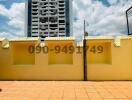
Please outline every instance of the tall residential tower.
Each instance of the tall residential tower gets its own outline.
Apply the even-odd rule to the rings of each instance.
[[[28,37],[41,37],[39,38],[44,39],[46,37],[65,37],[72,36],[72,0],[28,0],[26,4],[26,11],[27,21],[26,26],[27,24],[26,32]]]

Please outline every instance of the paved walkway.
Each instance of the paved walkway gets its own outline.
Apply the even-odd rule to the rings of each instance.
[[[87,82],[79,81],[75,82],[69,81],[65,82],[63,81],[57,82],[59,81],[54,82],[54,81],[16,81],[0,81],[0,87],[2,90],[0,93],[0,100],[132,100],[132,82],[127,81],[125,82]]]

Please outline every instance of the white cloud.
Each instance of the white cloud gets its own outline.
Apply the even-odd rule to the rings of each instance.
[[[9,10],[9,14],[10,12],[11,14],[10,13],[8,17],[10,18],[10,20],[8,24],[11,25],[16,28],[24,29],[24,23],[25,11],[24,13],[25,9],[25,4],[23,3],[14,3]]]
[[[0,14],[4,16],[6,16],[7,13],[8,15],[8,10],[4,7],[6,6],[0,4]]]
[[[0,4],[0,15],[4,16],[8,19],[7,24],[7,25],[11,26],[9,27],[11,28],[6,30],[11,32],[2,32],[1,31],[0,36],[4,36],[1,34],[10,34],[8,35],[13,34],[17,36],[24,36],[24,22],[25,18],[24,20],[25,14],[24,10],[25,12],[25,3],[13,3],[9,9],[7,9],[4,5]]]
[[[117,0],[108,0],[109,4],[111,4],[112,5],[117,3],[119,1]]]
[[[109,7],[105,5],[100,1],[96,0],[97,1],[89,0],[74,0],[73,4],[73,8],[75,12],[74,12],[76,15],[74,17],[78,16],[79,20],[78,21],[74,21],[74,36],[79,37],[83,34],[83,23],[84,17],[89,24],[88,28],[87,26],[87,31],[92,35],[121,35],[126,33],[127,32],[126,23],[126,19],[125,12],[131,5],[132,7],[132,0],[108,0],[108,1],[111,5]],[[82,21],[79,21],[80,20]]]
[[[4,38],[8,38],[6,37],[11,38],[15,38],[15,36],[7,32],[0,32],[0,37]]]

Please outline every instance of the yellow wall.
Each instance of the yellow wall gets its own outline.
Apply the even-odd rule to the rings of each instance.
[[[111,41],[106,40],[108,41],[102,40],[90,40],[86,43],[88,44],[87,47],[88,45],[87,52],[87,60],[88,64],[111,64]]]
[[[16,41],[9,41],[10,45],[9,44],[9,48],[3,48],[2,45],[2,41],[0,41],[0,80],[83,80],[83,59],[82,46],[81,49],[81,53],[77,53],[78,51],[75,40],[58,40],[52,39],[54,40],[47,40],[44,42],[45,46],[48,46],[49,52],[47,53],[43,52],[42,46],[41,48],[41,52],[38,52],[40,48],[40,43],[38,40],[30,41],[27,40],[23,41],[20,40]],[[88,39],[87,42],[87,72],[87,76],[88,80],[132,80],[132,38],[127,37],[129,38],[121,38],[121,46],[115,46],[114,43],[114,38],[108,39]],[[74,53],[69,53],[69,49],[67,54],[63,52],[59,53],[55,53],[55,47],[58,46],[62,49],[64,46],[71,47],[69,46],[73,46],[76,48]],[[36,51],[33,53],[29,53],[29,47],[34,47]]]
[[[49,66],[51,64],[73,64],[73,54],[72,53],[68,53],[68,50],[66,50],[69,46],[73,46],[73,44],[74,43],[70,42],[69,43],[64,41],[58,42],[60,41],[55,42],[57,41],[51,41],[53,42],[48,42],[48,46],[50,50],[49,49],[48,58],[48,62]],[[63,52],[60,52],[62,48],[63,50],[64,48]]]
[[[11,46],[12,50],[11,53],[12,51],[11,55],[12,53],[13,64],[16,65],[31,64],[35,64],[35,53],[29,53],[28,50],[30,45],[35,47],[35,43],[27,42],[16,42],[11,45],[12,47]]]
[[[76,53],[70,54],[61,53],[55,54],[55,52],[50,50],[55,47],[53,46],[59,45],[61,48],[66,45],[68,46],[73,45],[74,47],[75,43],[73,40],[69,40],[59,41],[61,40],[54,41],[56,40],[50,41],[45,41],[45,45],[48,46],[46,45],[50,46],[48,48],[50,49],[48,53],[45,53],[41,51],[39,54],[38,51],[39,48],[35,48],[38,49],[32,54],[28,52],[29,47],[32,46],[38,47],[39,44],[37,40],[35,41],[14,41],[10,41],[10,47],[6,49],[0,48],[0,80],[83,80],[83,74],[82,59],[81,61],[82,55],[80,54],[74,54]]]
[[[100,44],[103,45],[104,45],[105,50],[105,54],[99,55],[94,55],[95,60],[94,60],[96,63],[91,63],[87,65],[88,67],[87,66],[87,71],[88,75],[87,73],[88,80],[132,80],[132,39],[121,39],[121,45],[120,47],[116,47],[113,42],[115,41],[113,40],[104,40],[103,39],[104,43],[110,42],[109,47],[105,46],[105,44]],[[89,41],[91,42],[98,45],[103,40],[92,40],[94,41]],[[105,62],[103,63],[101,63],[99,62],[100,60],[98,60],[98,63],[97,63],[97,59],[99,59],[100,57],[101,61],[101,62]],[[106,55],[105,57],[101,57],[104,55]],[[89,58],[91,57],[86,56]],[[109,49],[109,50],[106,49],[110,48]],[[87,55],[91,56],[88,54],[87,54]],[[106,53],[107,50],[107,55]]]

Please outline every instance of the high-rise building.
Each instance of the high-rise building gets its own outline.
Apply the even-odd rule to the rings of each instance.
[[[26,32],[28,37],[41,37],[39,38],[44,39],[46,37],[65,37],[72,36],[72,4],[72,0],[27,0],[26,7],[26,12],[27,16],[26,21],[27,22],[26,25],[27,25]]]

